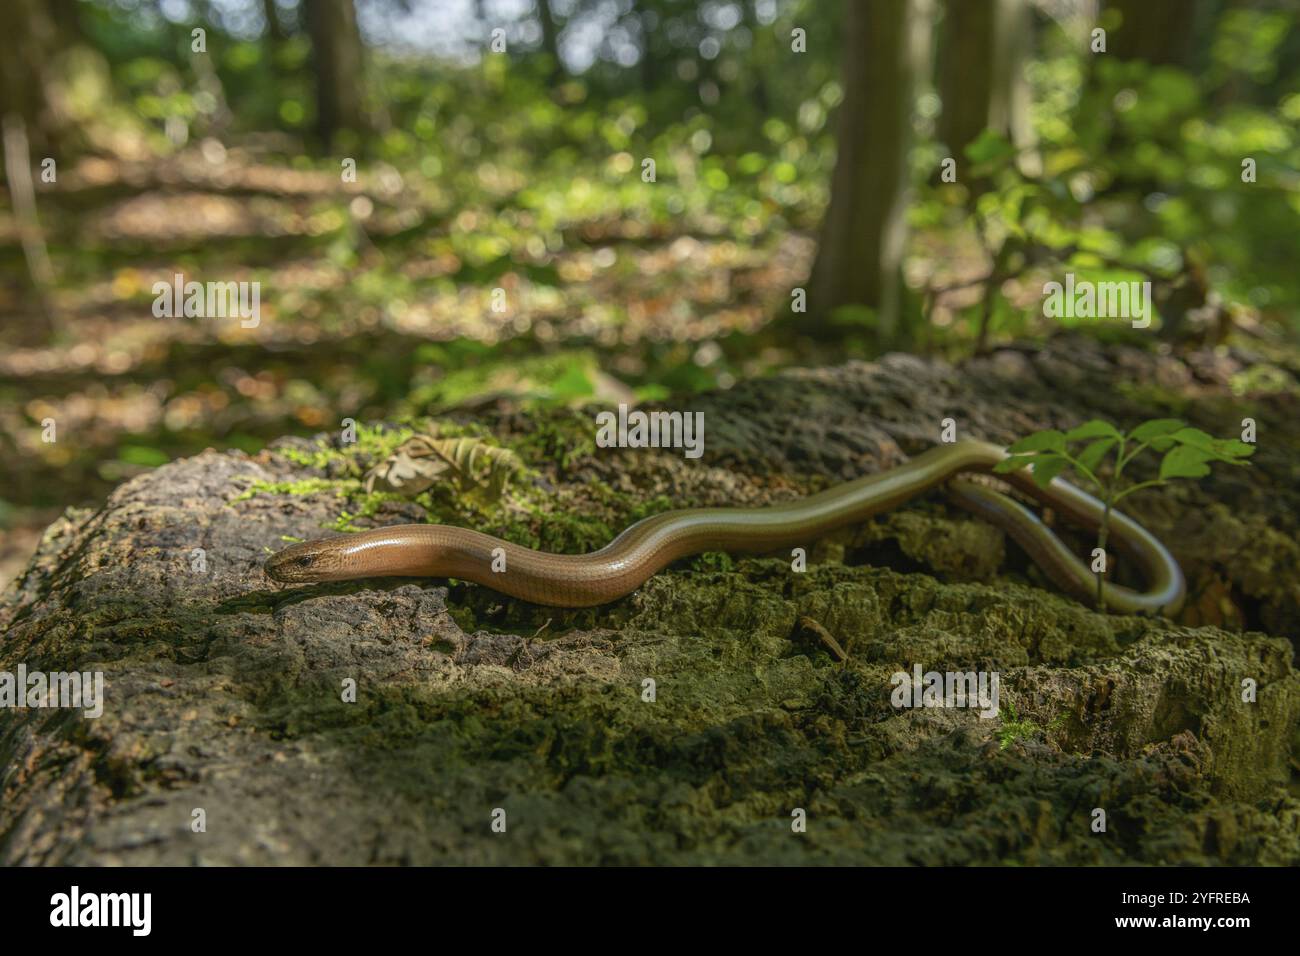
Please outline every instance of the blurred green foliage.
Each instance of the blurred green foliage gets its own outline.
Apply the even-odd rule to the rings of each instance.
[[[40,207],[69,322],[47,343],[57,358],[1,377],[0,449],[22,449],[6,498],[50,504],[91,497],[129,474],[213,444],[255,451],[277,435],[333,429],[344,415],[372,421],[442,413],[502,394],[526,406],[656,399],[718,387],[792,363],[872,356],[874,312],[844,307],[829,317],[840,339],[828,348],[802,338],[799,318],[772,324],[804,277],[829,194],[840,83],[842,4],[801,1],[768,5],[656,0],[618,5],[605,37],[637,36],[637,18],[651,18],[651,63],[621,61],[617,44],[603,42],[589,71],[560,75],[534,41],[466,63],[371,46],[364,89],[375,132],[343,137],[329,153],[312,139],[316,108],[311,45],[285,3],[282,39],[226,28],[220,3],[193,7],[208,28],[207,59],[190,54],[192,21],[170,21],[149,1],[83,0],[76,5],[83,48],[70,60],[69,107],[81,125],[81,154],[120,160],[121,169],[101,187],[43,194]],[[1300,286],[1293,263],[1300,223],[1300,61],[1294,9],[1219,4],[1195,66],[1183,69],[1089,54],[1076,26],[1039,15],[1028,76],[1035,145],[1023,151],[989,130],[965,151],[958,184],[935,174],[949,150],[934,134],[942,104],[924,83],[916,109],[907,304],[921,349],[961,357],[982,344],[1052,333],[1035,287],[1067,270],[1093,282],[1146,279],[1173,290],[1194,270],[1223,305],[1300,335]],[[247,338],[177,321],[146,346],[95,333],[109,359],[71,359],[89,319],[126,326],[149,315],[151,275],[175,272],[261,281],[265,321]],[[76,400],[96,406],[83,455],[27,442],[34,422]],[[103,226],[137,202],[163,204],[157,232],[115,233]],[[210,156],[208,166],[257,175],[230,183],[147,176]],[[1273,365],[1237,379],[1240,390],[1290,388],[1286,371]],[[5,282],[19,288],[24,270],[17,242],[0,246]],[[935,290],[948,284],[970,290],[946,316]],[[341,158],[356,158],[360,187],[338,189]],[[495,316],[489,295],[506,289],[512,311]],[[789,51],[794,27],[807,30],[807,54]],[[572,16],[595,16],[597,4],[577,2]],[[1245,158],[1255,161],[1256,182],[1241,181]],[[642,180],[645,159],[654,158],[656,183]],[[1099,336],[1126,332],[1093,324]]]

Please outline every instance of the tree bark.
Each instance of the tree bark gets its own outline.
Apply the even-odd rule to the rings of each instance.
[[[844,94],[837,120],[838,153],[819,247],[809,284],[810,306],[818,318],[810,332],[830,336],[830,314],[836,308],[859,304],[876,310],[878,336],[883,343],[899,340],[900,270],[907,232],[904,215],[908,192],[907,156],[910,144],[917,53],[916,0],[879,0],[869,3],[846,3],[843,76]]]
[[[947,0],[943,32],[943,49],[940,68],[940,91],[943,107],[939,127],[940,137],[961,165],[965,149],[987,128],[1003,136],[1021,151],[1032,146],[1034,139],[1029,117],[1031,95],[1023,69],[1030,50],[1030,17],[1026,0]]]
[[[1179,3],[1155,0],[1109,0],[1106,7],[1121,14],[1120,25],[1111,29],[1108,39],[1108,50],[1120,60],[1142,60],[1154,65],[1190,67],[1193,49],[1193,38],[1198,4],[1191,2]]]
[[[313,52],[316,88],[318,136],[326,146],[331,145],[341,131],[363,132],[367,127],[362,100],[364,83],[363,50],[352,0],[304,0],[304,14]]]

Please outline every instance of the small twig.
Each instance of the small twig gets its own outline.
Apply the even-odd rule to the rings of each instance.
[[[801,616],[797,623],[798,629],[805,634],[814,635],[839,662],[847,661],[849,654],[829,632],[820,623],[808,616]]]
[[[981,313],[974,354],[979,355],[986,353],[992,317],[994,298],[1004,280],[1009,241],[1006,237],[997,249],[993,250],[985,231],[985,219],[976,212],[976,233],[982,248],[991,261],[991,269],[986,279],[981,305]]]
[[[992,272],[987,274],[958,282],[946,286],[936,287],[931,287],[927,289],[927,294],[931,296],[937,296],[983,284],[992,280],[994,276]]]

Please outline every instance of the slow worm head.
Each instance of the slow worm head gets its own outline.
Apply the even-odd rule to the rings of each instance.
[[[802,499],[760,508],[706,508],[677,510],[650,517],[627,528],[607,546],[588,555],[559,555],[534,551],[473,530],[437,525],[401,525],[292,545],[267,559],[264,572],[279,583],[305,583],[391,576],[451,577],[469,580],[533,603],[571,607],[599,605],[626,595],[674,560],[706,551],[762,553],[806,544],[834,529],[858,523],[945,483],[951,501],[1003,528],[1063,590],[1087,604],[1096,601],[1096,577],[1032,511],[1002,493],[956,476],[964,472],[987,472],[1008,453],[1001,447],[984,442],[965,441],[936,447],[895,468],[852,481]],[[1141,592],[1108,583],[1104,585],[1106,608],[1126,613],[1177,613],[1185,597],[1185,583],[1177,562],[1160,541],[1127,516],[1111,512],[1111,541],[1138,564],[1149,585]],[[1102,502],[1058,478],[1042,490],[1022,471],[1002,477],[1016,488],[1047,503],[1075,524],[1096,528],[1104,512]]]

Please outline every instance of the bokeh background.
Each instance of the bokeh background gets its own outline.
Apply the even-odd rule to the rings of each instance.
[[[1167,350],[1233,345],[1252,358],[1232,387],[1241,394],[1297,390],[1300,287],[1300,6],[1271,0],[462,0],[10,0],[0,47],[5,189],[0,213],[0,583],[22,569],[42,528],[66,505],[96,505],[122,479],[208,447],[257,450],[276,437],[335,429],[344,416],[367,422],[436,414],[510,396],[522,405],[647,400],[729,385],[791,364],[824,363],[903,349],[957,359],[1005,342],[1042,340],[1070,322],[1043,317],[1041,285],[1070,271],[1084,279],[1152,281],[1159,320],[1150,331],[1078,319],[1083,333]],[[153,316],[153,284],[179,273],[192,280],[260,282],[261,323]],[[58,440],[42,441],[42,421],[53,418]]]

